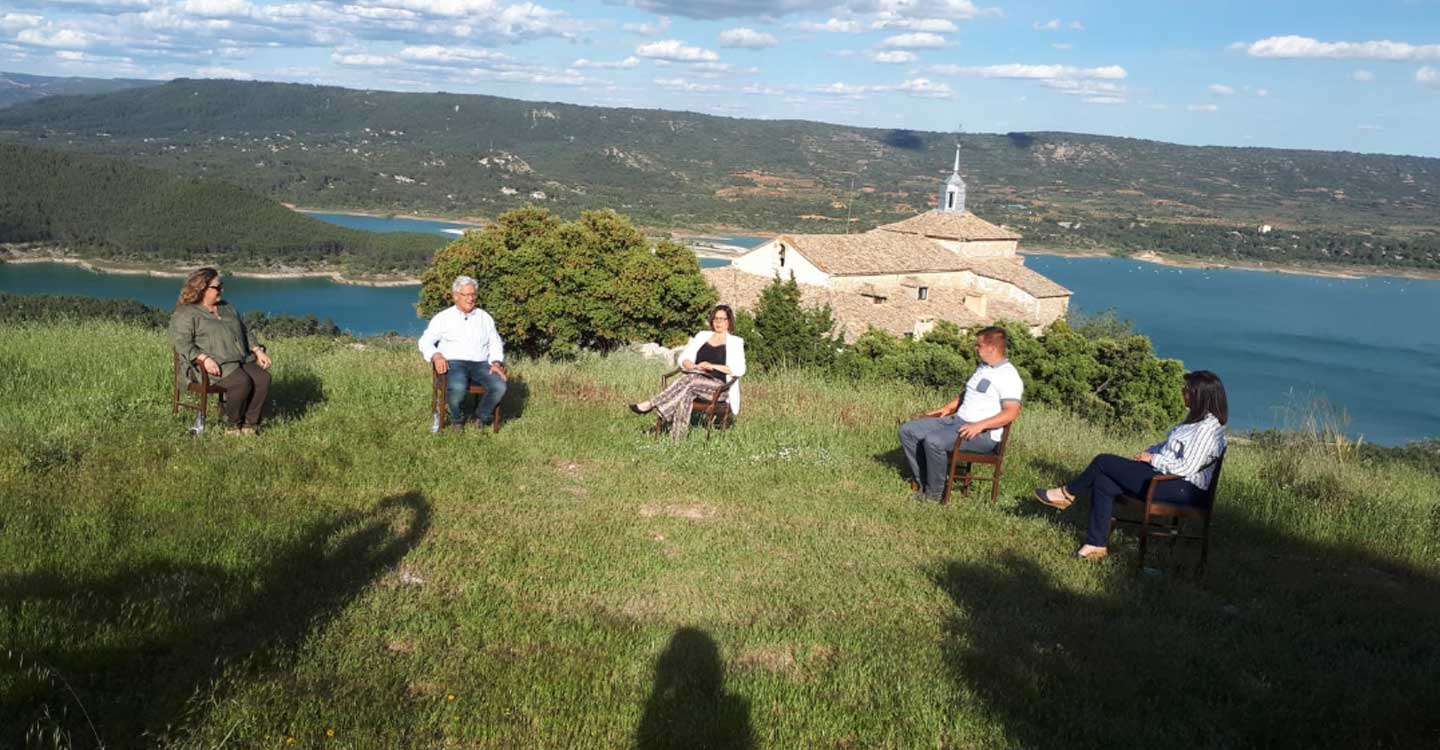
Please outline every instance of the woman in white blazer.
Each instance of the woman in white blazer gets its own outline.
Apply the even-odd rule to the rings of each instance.
[[[721,383],[731,378],[735,379],[724,396],[732,413],[738,414],[740,405],[739,378],[745,374],[746,368],[743,339],[730,333],[734,320],[734,312],[728,305],[717,305],[709,314],[710,330],[700,332],[691,337],[679,356],[679,366],[684,372],[653,399],[630,405],[630,410],[638,415],[656,411],[671,425],[671,436],[678,441],[688,434],[693,403],[696,397],[709,397]]]

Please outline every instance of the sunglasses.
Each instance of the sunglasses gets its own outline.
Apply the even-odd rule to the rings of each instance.
[[[223,284],[216,284],[207,286],[208,289],[213,289],[218,291],[223,289]]]

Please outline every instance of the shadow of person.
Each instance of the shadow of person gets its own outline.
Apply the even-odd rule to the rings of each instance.
[[[503,419],[507,421],[519,419],[523,416],[531,394],[531,389],[523,375],[512,373],[508,382],[506,393],[500,404]]]
[[[274,378],[270,387],[269,403],[271,419],[280,420],[297,420],[303,418],[311,406],[324,402],[326,398],[323,382],[308,368],[296,368],[288,367]]]
[[[747,750],[754,747],[748,703],[744,698],[726,693],[724,687],[724,669],[717,646],[706,632],[687,626],[676,631],[656,663],[654,685],[635,735],[636,750]]]
[[[6,612],[26,610],[33,636],[7,645],[12,666],[20,666],[21,679],[0,682],[0,733],[17,738],[45,726],[68,733],[78,747],[151,747],[182,739],[186,722],[247,676],[282,671],[307,639],[359,595],[362,590],[395,565],[423,538],[429,528],[430,506],[417,491],[383,499],[369,510],[349,512],[311,525],[259,570],[234,571],[211,565],[189,565],[159,561],[123,567],[107,575],[79,579],[59,570],[0,576],[0,602]]]
[[[959,694],[977,696],[984,715],[1002,724],[1010,746],[1030,748],[1275,747],[1435,747],[1440,737],[1440,689],[1435,678],[1440,652],[1433,644],[1440,589],[1435,580],[1412,576],[1384,585],[1349,578],[1341,567],[1330,571],[1298,556],[1303,572],[1247,579],[1212,592],[1183,581],[1136,579],[1127,568],[1107,570],[1101,592],[1063,586],[1032,561],[1010,552],[990,562],[947,564],[934,578],[957,608],[944,627],[944,656]]]
[[[884,452],[873,454],[872,460],[894,471],[896,476],[904,480],[910,480],[910,470],[902,449],[898,446]]]

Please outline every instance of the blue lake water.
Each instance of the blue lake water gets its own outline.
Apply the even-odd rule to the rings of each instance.
[[[1112,309],[1152,339],[1159,355],[1183,360],[1189,369],[1214,369],[1226,382],[1235,429],[1260,429],[1293,424],[1286,407],[1308,405],[1315,397],[1325,398],[1350,414],[1349,433],[1373,443],[1396,444],[1440,435],[1440,330],[1431,323],[1440,309],[1440,281],[1376,277],[1350,280],[1255,271],[1178,269],[1113,258],[1027,257],[1027,265],[1075,291],[1072,306],[1086,313]],[[233,277],[226,280],[226,295],[240,310],[325,316],[358,336],[394,331],[417,336],[425,324],[414,315],[418,286],[370,287],[339,284],[323,279],[264,280]],[[164,309],[174,305],[180,279],[93,273],[74,266],[54,264],[0,264],[0,292],[133,298]],[[330,214],[315,216],[340,223],[363,219],[376,231],[433,231],[465,225]],[[739,245],[765,238],[716,236],[709,239]],[[702,258],[702,265],[722,265],[727,261]]]
[[[375,216],[306,211],[302,213],[313,218],[334,224],[360,230],[385,233],[392,232],[416,232],[444,234],[448,236],[456,236],[456,232],[477,228],[473,225],[435,220],[411,219],[403,219]]]

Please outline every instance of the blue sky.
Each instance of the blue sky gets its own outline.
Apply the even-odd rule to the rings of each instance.
[[[1440,0],[1379,0],[1373,3],[1236,1],[987,2],[983,0],[636,0],[609,2],[546,0],[327,0],[321,3],[230,0],[5,0],[0,3],[0,69],[37,74],[162,78],[183,76],[275,80],[412,91],[452,91],[585,104],[690,110],[738,117],[799,118],[877,127],[986,132],[1061,130],[1149,138],[1183,143],[1330,149],[1440,156]]]

